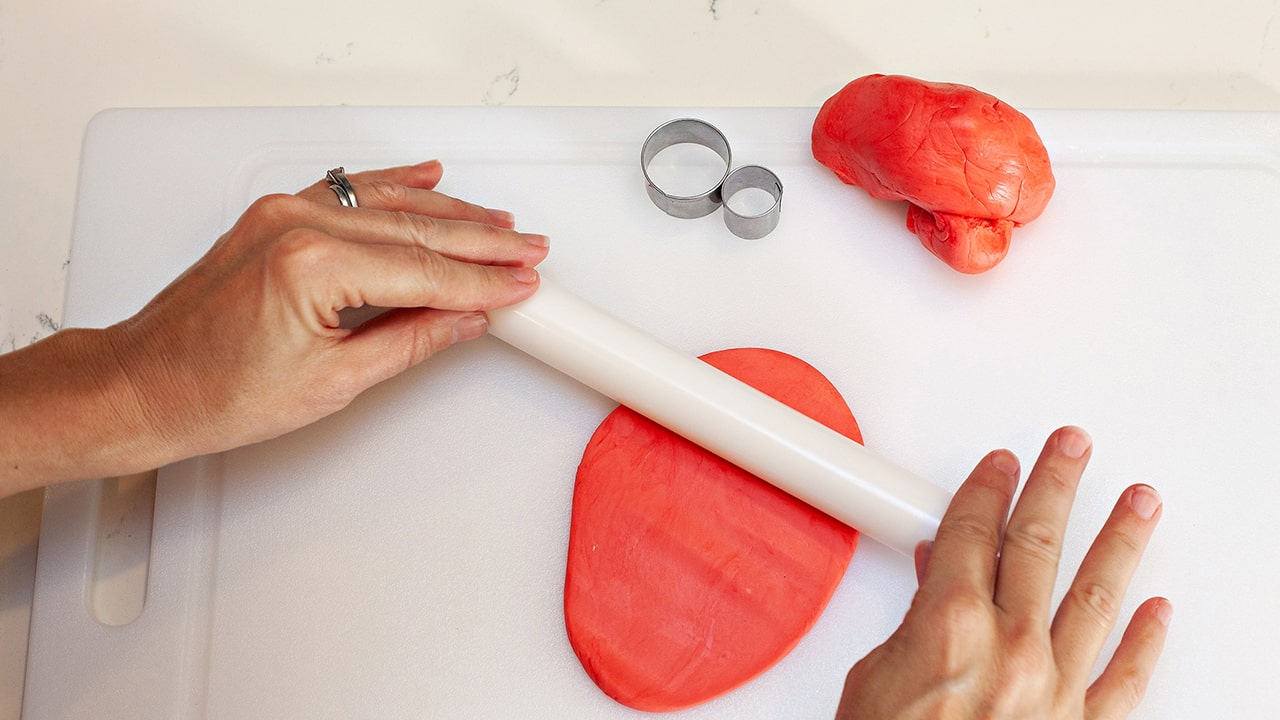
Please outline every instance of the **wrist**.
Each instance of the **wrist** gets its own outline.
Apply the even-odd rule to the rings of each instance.
[[[102,382],[100,391],[107,408],[103,409],[117,420],[119,432],[110,438],[117,454],[127,453],[129,457],[117,457],[114,462],[130,465],[121,472],[130,473],[150,470],[186,457],[178,440],[182,433],[174,431],[180,421],[175,406],[162,402],[169,379],[165,371],[169,354],[165,348],[148,346],[134,327],[134,320],[130,319],[97,332],[94,362]]]
[[[112,339],[116,329],[72,329],[63,330],[44,340],[0,357],[0,494],[5,495],[58,482],[96,477],[109,477],[150,470],[170,460],[171,448],[150,418]]]

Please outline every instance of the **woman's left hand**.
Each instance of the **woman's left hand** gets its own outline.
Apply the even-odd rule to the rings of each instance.
[[[130,381],[129,403],[120,410],[148,429],[160,443],[141,463],[149,467],[178,458],[219,451],[280,435],[340,409],[367,388],[421,362],[454,343],[476,337],[486,331],[485,311],[517,302],[533,294],[539,282],[534,266],[548,254],[546,236],[515,232],[511,215],[454,199],[433,190],[442,173],[439,163],[430,163],[350,175],[360,207],[343,207],[323,180],[295,195],[272,195],[256,201],[210,251],[134,317],[107,330],[113,357]],[[356,328],[341,327],[338,312],[367,305],[391,309]]]

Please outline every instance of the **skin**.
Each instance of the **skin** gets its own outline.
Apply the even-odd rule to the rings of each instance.
[[[549,252],[546,236],[515,232],[511,216],[436,193],[442,167],[430,163],[350,175],[361,207],[344,209],[322,181],[295,195],[272,195],[255,202],[212,249],[136,315],[106,329],[65,329],[37,344],[0,356],[0,496],[68,480],[131,474],[278,436],[342,409],[363,390],[487,330],[486,311],[526,299],[539,284],[535,267]],[[957,492],[933,544],[921,544],[916,557],[920,588],[899,630],[850,670],[836,719],[1123,719],[1140,701],[1161,649],[1172,609],[1168,601],[1156,597],[1139,606],[1102,675],[1090,683],[1090,672],[1117,614],[1127,584],[1160,515],[1161,502],[1153,489],[1140,484],[1126,489],[1090,550],[1052,621],[1050,604],[1067,516],[1092,446],[1085,432],[1068,426],[1051,435],[1011,515],[1020,466],[1008,450],[990,453]],[[367,305],[390,309],[356,329],[340,327],[339,310]]]
[[[1141,700],[1164,641],[1173,606],[1164,598],[1152,598],[1137,608],[1114,654],[1098,678],[1090,683],[1091,670],[1115,622],[1126,587],[1161,514],[1161,498],[1147,485],[1127,487],[1085,557],[1061,605],[1051,619],[1051,601],[1068,513],[1093,446],[1082,429],[1066,426],[1049,437],[1011,514],[1009,510],[1018,481],[1019,462],[1012,453],[999,449],[983,459],[955,495],[934,542],[922,544],[915,554],[920,587],[899,630],[849,671],[836,719],[1057,720],[1125,718]]]
[[[511,215],[467,203],[433,191],[443,172],[438,161],[424,164],[349,175],[361,207],[343,208],[323,181],[295,194],[260,198],[210,250],[135,316],[106,329],[68,329],[21,350],[0,356],[0,496],[68,480],[141,472],[186,458],[276,437],[341,409],[363,390],[421,362],[449,346],[485,333],[485,311],[520,301],[537,290],[536,264],[549,252],[546,236],[515,232]],[[356,329],[339,328],[338,310],[367,304],[395,309]]]

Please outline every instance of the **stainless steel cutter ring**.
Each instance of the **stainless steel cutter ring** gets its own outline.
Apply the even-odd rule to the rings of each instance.
[[[724,204],[724,221],[729,230],[740,238],[752,240],[761,238],[770,233],[778,224],[781,210],[783,188],[779,178],[771,171],[758,165],[746,165],[735,169],[726,177],[721,186],[721,191]],[[736,193],[751,188],[759,189],[768,193],[773,199],[773,203],[761,213],[750,215],[740,214],[731,207],[729,201]]]
[[[721,186],[728,176],[731,163],[731,153],[727,139],[717,128],[701,120],[690,118],[682,118],[669,121],[655,129],[649,136],[642,147],[642,168],[646,182],[646,191],[654,204],[668,214],[680,218],[689,219],[702,217],[715,211],[722,203]],[[714,187],[696,195],[687,196],[673,195],[658,187],[649,175],[649,165],[657,154],[668,147],[684,143],[693,143],[709,148],[725,161],[724,173]]]

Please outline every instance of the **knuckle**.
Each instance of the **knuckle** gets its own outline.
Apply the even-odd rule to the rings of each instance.
[[[415,326],[408,342],[405,347],[402,371],[414,367],[444,348],[445,344],[438,334],[434,333],[428,328],[420,326]]]
[[[294,195],[276,193],[263,196],[254,201],[246,211],[246,216],[265,221],[288,221],[300,216],[307,201]]]
[[[396,207],[403,204],[407,196],[407,190],[403,185],[382,179],[374,179],[361,188],[368,197],[366,202],[371,206]]]
[[[419,266],[419,273],[421,285],[424,295],[428,297],[434,297],[436,290],[448,274],[448,268],[446,259],[437,253],[426,248],[417,248],[414,254]]]
[[[992,613],[990,604],[986,599],[971,593],[951,593],[944,597],[938,604],[935,610],[943,627],[952,629],[955,636],[966,638],[980,636],[990,630],[992,622]]]
[[[1005,551],[1015,550],[1029,555],[1037,559],[1056,564],[1060,551],[1060,534],[1056,527],[1042,521],[1029,521],[1014,524],[1007,528],[1004,540]]]
[[[328,237],[316,231],[300,228],[284,232],[268,251],[267,263],[273,274],[288,282],[295,282],[314,277],[329,263],[332,252],[332,245]]]
[[[939,541],[952,542],[958,542],[965,545],[977,545],[990,548],[994,552],[998,545],[999,539],[999,530],[975,515],[969,514],[961,514],[951,518],[938,529]]]
[[[447,195],[448,201],[447,209],[452,216],[461,218],[476,217],[482,217],[484,214],[480,207],[471,203]],[[485,225],[486,228],[490,226]]]
[[[1010,664],[1024,674],[1034,677],[1044,676],[1048,668],[1052,663],[1052,653],[1049,643],[1047,627],[1042,617],[1023,617],[1006,626],[1005,634]]]
[[[416,245],[424,248],[428,247],[439,234],[441,225],[437,219],[426,216],[413,214],[402,211],[391,213],[392,221],[396,224],[397,230],[402,236],[410,240]]]
[[[270,194],[258,198],[247,208],[237,223],[237,229],[247,232],[231,234],[251,239],[282,232],[291,227],[298,225],[307,211],[308,201],[294,195],[280,194]]]
[[[995,636],[994,618],[988,603],[982,598],[972,593],[950,593],[935,600],[927,611],[931,637],[927,642],[932,646],[933,670],[939,677],[954,680],[972,671],[975,659],[987,653]]]
[[[501,244],[510,232],[485,222],[469,221],[464,221],[459,225],[468,233],[471,243],[478,247],[495,247]],[[454,212],[457,217],[466,217],[465,208],[460,208]]]
[[[1105,630],[1109,630],[1118,614],[1120,599],[1119,595],[1106,585],[1098,582],[1086,582],[1070,589],[1066,597],[1066,601],[1072,604],[1094,623]]]
[[[1102,701],[1105,695],[1105,705],[1112,707],[1119,706],[1126,713],[1135,709],[1141,702],[1149,685],[1149,673],[1139,666],[1130,664],[1108,667],[1102,678],[1088,690],[1086,702],[1091,703]]]
[[[1066,468],[1054,464],[1050,464],[1042,470],[1041,474],[1037,479],[1037,483],[1048,484],[1053,491],[1058,494],[1066,494],[1073,493],[1079,479],[1080,472],[1072,473]]]
[[[1147,674],[1134,667],[1129,667],[1121,671],[1117,683],[1117,690],[1123,702],[1130,710],[1138,706],[1145,695],[1148,684],[1148,678]]]
[[[1111,532],[1113,542],[1119,546],[1118,551],[1123,554],[1135,557],[1139,557],[1144,553],[1145,547],[1145,542],[1138,536],[1133,533],[1122,528],[1118,528]]]

